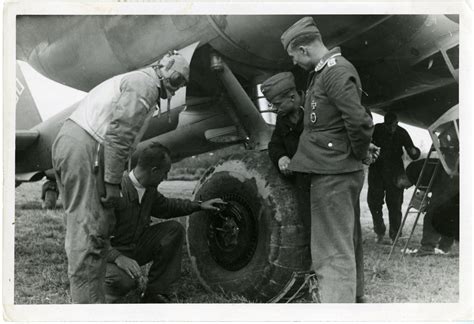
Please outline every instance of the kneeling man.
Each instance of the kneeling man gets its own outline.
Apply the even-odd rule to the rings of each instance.
[[[200,210],[219,210],[218,205],[225,202],[218,198],[204,202],[200,202],[181,199],[168,199],[157,191],[157,186],[166,178],[171,166],[170,151],[159,143],[153,143],[142,151],[139,155],[136,167],[128,173],[124,174],[121,184],[122,199],[119,205],[115,210],[116,223],[111,240],[111,248],[107,257],[107,268],[105,286],[107,302],[113,302],[123,296],[136,287],[141,277],[141,265],[154,261],[149,271],[147,287],[141,302],[148,303],[162,303],[169,302],[170,286],[179,278],[181,270],[181,261],[184,232],[183,226],[178,221],[166,221],[150,226],[151,216],[166,219],[187,215]]]

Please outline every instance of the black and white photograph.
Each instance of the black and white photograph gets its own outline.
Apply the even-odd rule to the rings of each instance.
[[[370,4],[289,3],[120,3],[4,3],[3,112],[3,314],[6,321],[199,320],[223,321],[416,320],[472,320],[472,203],[469,199],[472,153],[467,145],[472,119],[472,65],[472,11],[462,2],[417,5],[376,2]],[[62,308],[69,304],[75,305],[69,317]]]

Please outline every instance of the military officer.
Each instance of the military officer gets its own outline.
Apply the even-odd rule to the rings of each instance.
[[[268,152],[272,162],[282,175],[295,183],[299,202],[298,207],[302,207],[298,210],[298,214],[309,234],[310,225],[309,194],[310,178],[308,174],[302,173],[293,173],[288,168],[291,159],[296,152],[300,136],[303,130],[304,102],[304,93],[296,90],[295,79],[291,72],[282,72],[271,77],[262,83],[261,90],[267,100],[277,112],[277,119],[271,140],[268,146]]]
[[[359,76],[353,65],[343,57],[338,47],[328,50],[312,17],[304,17],[288,28],[281,36],[283,46],[295,64],[310,72],[304,107],[304,129],[301,135],[297,151],[291,160],[289,169],[293,171],[311,173],[311,251],[313,267],[319,279],[321,301],[325,303],[354,303],[357,295],[362,296],[363,287],[356,282],[363,280],[363,266],[356,267],[356,253],[362,257],[359,198],[364,179],[364,174],[362,160],[367,158],[373,130],[373,124],[370,112],[361,105],[361,84]]]

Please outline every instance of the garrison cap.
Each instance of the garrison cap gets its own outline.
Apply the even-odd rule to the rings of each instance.
[[[295,82],[295,78],[291,72],[283,72],[275,75],[264,81],[261,85],[261,91],[264,95],[267,100],[271,101],[280,94],[285,91],[291,89],[296,88]]]
[[[281,43],[286,51],[292,40],[299,36],[309,34],[320,34],[319,30],[316,25],[312,17],[304,17],[296,22],[285,31],[281,36]]]

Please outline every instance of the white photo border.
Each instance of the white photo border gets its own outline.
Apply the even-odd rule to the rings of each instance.
[[[3,177],[2,232],[3,238],[2,282],[3,316],[6,321],[92,321],[96,322],[109,321],[169,321],[250,322],[337,321],[438,321],[465,320],[473,318],[472,272],[473,248],[473,201],[470,186],[473,182],[473,151],[474,145],[470,132],[473,120],[473,46],[473,13],[468,1],[416,1],[396,2],[391,1],[341,2],[156,2],[117,3],[60,1],[56,2],[4,2],[3,21],[4,51],[3,64]],[[170,15],[179,14],[379,14],[460,14],[460,109],[461,148],[461,222],[459,302],[446,304],[350,304],[346,305],[300,304],[220,304],[146,305],[139,304],[123,305],[17,305],[13,303],[14,269],[14,184],[15,152],[14,148],[15,78],[15,20],[17,15],[32,14],[64,15],[69,14],[93,15],[147,14],[165,14]]]

